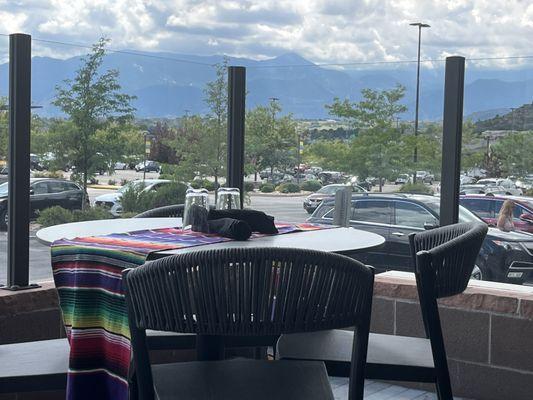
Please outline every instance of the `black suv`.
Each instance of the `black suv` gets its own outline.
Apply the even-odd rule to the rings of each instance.
[[[84,199],[88,203],[88,197],[80,186],[73,182],[61,179],[39,178],[30,178],[30,198],[31,216],[35,217],[39,211],[52,206],[60,206],[67,209],[81,209]],[[8,217],[8,182],[0,184],[0,229],[4,231],[7,227]]]
[[[409,234],[438,226],[440,199],[432,196],[403,194],[379,195],[366,194],[353,196],[350,225],[355,228],[379,234],[387,240],[382,247],[353,256],[359,260],[373,266],[380,271],[392,269],[413,272],[413,264],[408,239]],[[490,228],[481,250],[473,274],[473,278],[479,279],[521,284],[527,281],[533,281],[533,275],[528,276],[533,269],[533,235],[521,232],[504,232],[494,228]],[[308,220],[312,222],[331,224],[333,220],[334,200],[324,200]],[[459,216],[460,222],[484,222],[465,208],[460,205]]]

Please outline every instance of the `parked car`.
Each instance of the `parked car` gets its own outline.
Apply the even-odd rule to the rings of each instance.
[[[135,171],[140,172],[140,171],[144,171],[146,168],[146,172],[152,172],[152,171],[156,172],[160,172],[160,164],[154,161],[151,161],[147,160],[146,163],[144,161],[140,162],[136,165],[135,166]]]
[[[355,228],[382,235],[386,240],[385,244],[379,248],[353,256],[366,264],[374,266],[379,272],[391,269],[412,272],[414,267],[408,239],[410,233],[423,231],[438,226],[440,199],[434,196],[404,194],[376,195],[367,193],[366,195],[353,195],[350,225]],[[472,277],[478,279],[515,283],[533,282],[533,275],[529,276],[533,269],[533,235],[523,232],[504,232],[494,228],[490,228],[478,257]],[[333,200],[325,199],[307,221],[319,223],[332,224],[335,204]],[[459,222],[483,222],[481,219],[461,205],[459,211]]]
[[[527,232],[533,233],[533,199],[525,197],[493,195],[492,196],[471,194],[473,195],[460,196],[460,204],[472,212],[492,226],[496,226],[500,210],[504,201],[508,199],[512,200],[515,204],[513,212],[513,221],[516,229]]]
[[[31,155],[30,153],[30,169],[40,171],[44,170],[44,167],[38,155],[32,153]]]
[[[411,182],[412,180],[411,176],[407,174],[400,174],[396,179],[394,183],[396,184],[394,185],[403,185]]]
[[[471,184],[461,185],[459,191],[461,195],[480,194],[493,195],[506,195],[510,194],[501,186],[482,184],[475,184]]]
[[[316,192],[311,194],[305,198],[303,204],[303,208],[310,214],[318,207],[323,200],[327,198],[334,197],[337,191],[344,188],[348,186],[352,188],[352,193],[363,193],[367,191],[359,186],[355,184],[348,185],[342,184],[332,184],[330,185],[324,186]]]
[[[521,196],[523,193],[522,189],[518,188],[513,181],[509,179],[493,178],[485,178],[477,181],[477,184],[483,184],[489,186],[500,186],[504,188],[507,195]]]
[[[328,184],[344,183],[343,182],[345,178],[341,172],[333,171],[323,171],[317,174],[318,179],[325,185]]]
[[[78,184],[67,180],[46,178],[30,178],[30,216],[33,218],[37,216],[40,211],[53,206],[60,206],[70,210],[81,209],[84,201],[88,202],[88,196]],[[6,230],[8,222],[8,182],[0,184],[0,229]]]
[[[432,185],[434,180],[434,175],[426,171],[416,171],[416,178],[419,183],[420,181],[426,183]]]
[[[128,164],[124,162],[120,162],[120,161],[115,163],[113,169],[116,170],[124,170],[128,169]]]
[[[460,178],[460,185],[475,184],[477,180],[473,177],[466,175],[461,175]]]
[[[516,180],[515,183],[516,186],[524,191],[533,189],[533,174],[530,174]]]
[[[113,193],[104,194],[95,198],[95,205],[101,207],[108,209],[111,214],[116,217],[120,216],[122,213],[122,206],[120,202],[120,199],[125,191],[133,186],[145,185],[143,191],[154,191],[158,189],[162,186],[171,183],[171,180],[159,179],[148,179],[144,180],[137,180],[129,182]]]

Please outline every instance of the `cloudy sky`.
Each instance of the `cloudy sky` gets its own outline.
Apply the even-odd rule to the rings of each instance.
[[[532,55],[531,42],[533,35],[533,1],[527,0],[265,0],[0,0],[0,33],[26,32],[35,38],[82,44],[90,44],[103,34],[112,40],[111,48],[156,51],[167,51],[191,54],[226,54],[260,59],[276,56],[288,52],[295,52],[316,63],[329,63],[411,60],[416,58],[417,30],[409,26],[410,22],[421,21],[431,24],[431,28],[423,32],[423,57],[433,59],[453,54],[474,57]],[[81,50],[72,47],[41,43],[34,43],[34,53],[65,57]],[[497,62],[502,66],[509,61]]]

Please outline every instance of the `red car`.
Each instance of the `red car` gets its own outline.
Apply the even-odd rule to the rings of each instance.
[[[533,198],[516,196],[491,195],[473,194],[469,195],[460,196],[460,204],[481,218],[490,225],[496,226],[497,221],[501,207],[506,199],[512,200],[515,204],[513,215],[513,221],[516,229],[527,232],[533,233]]]

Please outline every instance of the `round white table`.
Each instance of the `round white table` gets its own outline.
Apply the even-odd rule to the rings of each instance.
[[[173,227],[182,227],[182,218],[172,217],[174,218],[124,218],[97,220],[62,224],[40,229],[36,234],[37,239],[44,244],[49,245],[55,241],[63,238],[72,239],[76,237],[83,237],[116,233],[124,233],[148,229],[153,229]]]
[[[175,254],[181,254],[199,250],[230,248],[278,247],[290,248],[313,249],[336,253],[350,253],[361,252],[381,246],[386,240],[380,235],[352,228],[338,227],[320,230],[296,232],[287,234],[262,236],[245,241],[231,241],[157,252],[150,255],[149,260]],[[125,233],[139,230],[175,227],[182,227],[182,218],[144,218],[112,219],[79,222],[56,225],[39,230],[36,235],[38,240],[42,243],[48,245],[59,239],[103,235],[114,233]]]

